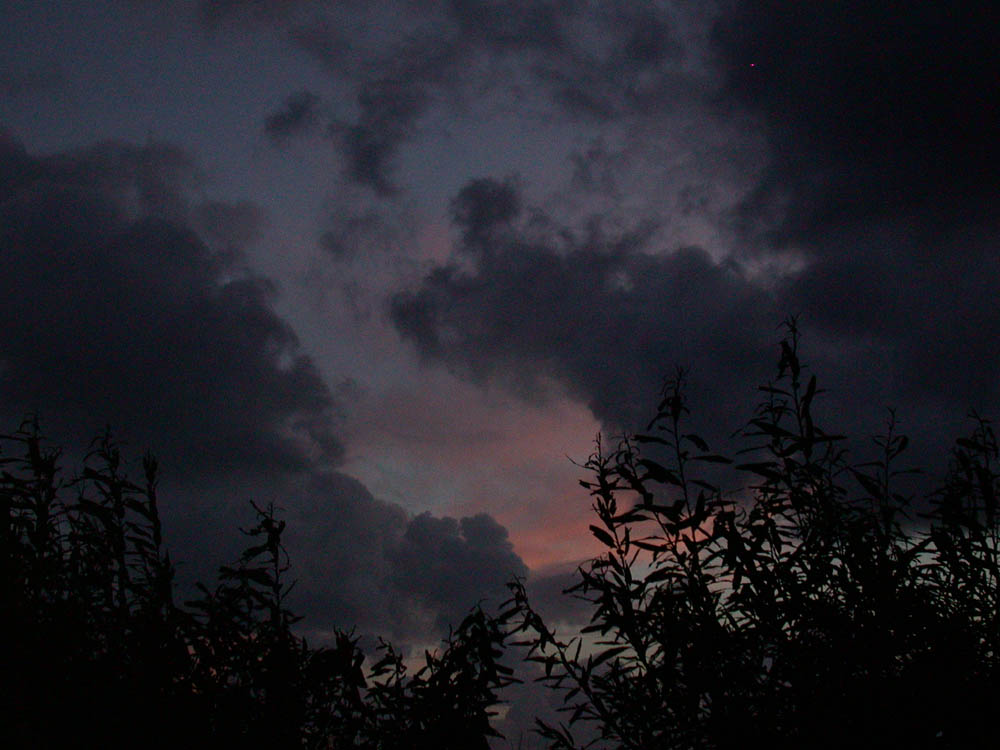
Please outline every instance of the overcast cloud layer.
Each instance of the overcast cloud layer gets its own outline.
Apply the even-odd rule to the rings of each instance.
[[[1000,393],[997,151],[1000,67],[996,12],[989,3],[603,2],[465,0],[353,2],[268,0],[112,1],[45,9],[26,1],[3,3],[11,40],[0,57],[0,245],[7,263],[0,300],[0,406],[9,424],[35,409],[61,443],[81,445],[109,421],[134,445],[156,449],[175,476],[176,543],[193,551],[211,549],[243,517],[248,494],[288,508],[305,605],[317,628],[350,622],[422,639],[530,564],[547,598],[557,589],[540,568],[586,556],[586,507],[565,454],[584,459],[593,431],[643,427],[665,375],[689,366],[693,415],[704,434],[720,444],[750,416],[756,385],[774,376],[781,320],[800,314],[804,356],[825,386],[829,429],[875,433],[891,405],[914,440],[914,461],[939,468],[970,407],[995,417]]]

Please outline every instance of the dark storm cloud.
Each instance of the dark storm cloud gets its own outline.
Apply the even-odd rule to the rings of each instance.
[[[401,145],[415,134],[419,118],[444,89],[454,87],[461,72],[458,64],[465,54],[465,44],[447,24],[430,23],[423,12],[414,13],[405,3],[397,6],[343,8],[293,24],[289,29],[290,40],[334,76],[345,78],[353,89],[355,113],[331,119],[328,130],[344,160],[344,174],[350,181],[370,188],[383,197],[398,192],[392,178],[395,158]],[[378,29],[378,34],[350,33],[358,25]]]
[[[690,55],[678,33],[678,17],[662,5],[631,3],[598,4],[578,14],[588,31],[579,32],[566,44],[543,55],[537,55],[531,66],[533,76],[547,91],[553,103],[568,117],[585,121],[606,122],[622,118],[648,117],[667,112],[679,106],[688,106],[709,93],[706,80],[693,79],[690,72],[681,72],[681,66]]]
[[[298,351],[295,334],[271,309],[272,286],[266,280],[246,273],[212,252],[182,220],[187,208],[181,185],[191,178],[191,167],[181,152],[162,146],[140,148],[115,143],[68,155],[35,159],[8,143],[3,158],[2,244],[6,261],[0,312],[4,333],[2,400],[8,417],[35,410],[67,439],[84,440],[105,422],[123,426],[140,444],[153,445],[190,471],[306,465],[307,449],[332,462],[342,451],[329,423],[332,401],[312,362]],[[216,204],[200,207],[207,220],[221,231],[226,210]]]
[[[320,5],[314,0],[198,0],[197,4],[202,20],[209,25],[230,21],[236,21],[268,24],[288,18],[301,8],[307,8],[311,5]]]
[[[399,592],[405,592],[437,614],[437,625],[442,628],[457,621],[470,607],[467,597],[470,590],[477,590],[492,597],[491,606],[495,607],[506,598],[505,584],[515,575],[524,576],[528,571],[514,551],[505,528],[488,515],[480,514],[458,520],[449,517],[437,518],[425,513],[413,518],[398,545],[390,554],[391,580]]]
[[[452,217],[455,224],[463,229],[464,243],[465,248],[477,248],[488,249],[495,229],[499,226],[506,226],[517,217],[521,210],[521,198],[513,180],[508,180],[501,182],[487,178],[473,180],[463,187],[451,204]]]
[[[652,67],[679,56],[680,49],[670,25],[652,9],[639,7],[635,12],[635,16],[627,19],[627,29],[622,46],[623,59],[632,65],[640,67]]]
[[[958,8],[931,4],[831,4],[818,9],[788,2],[745,3],[722,15],[712,37],[705,91],[693,94],[691,82],[672,85],[671,61],[690,53],[672,44],[669,23],[643,41],[639,25],[620,18],[608,28],[619,52],[573,70],[552,55],[536,67],[556,97],[578,89],[566,111],[581,117],[657,116],[674,104],[656,99],[672,89],[681,103],[712,103],[711,111],[763,126],[769,149],[762,175],[731,216],[736,241],[730,248],[713,248],[716,261],[696,250],[539,238],[522,223],[475,240],[465,222],[457,254],[475,257],[475,268],[456,261],[431,271],[419,287],[394,297],[391,314],[399,330],[425,355],[479,380],[496,374],[516,380],[553,376],[567,384],[608,424],[638,426],[652,403],[656,383],[675,363],[690,364],[709,406],[708,423],[734,430],[746,417],[755,384],[773,376],[768,355],[784,316],[802,313],[806,355],[833,390],[826,403],[839,428],[866,433],[879,429],[883,406],[898,406],[907,429],[926,447],[939,458],[969,407],[994,414],[1000,399],[1000,364],[995,345],[1000,329],[997,197],[1000,162],[992,142],[1000,126],[1000,54],[991,38],[993,10],[982,3]],[[591,190],[602,155],[577,155],[575,187]],[[473,202],[486,218],[471,225],[489,228],[496,201]],[[777,264],[778,276],[751,270],[760,259]],[[614,186],[614,169],[599,173],[602,184]],[[644,65],[652,65],[652,74],[630,77]]]
[[[318,243],[320,248],[331,257],[337,260],[347,260],[352,258],[358,253],[359,249],[365,249],[369,242],[369,238],[381,228],[383,222],[377,213],[371,211],[358,215],[336,215],[332,221],[333,227],[319,236]]]
[[[264,124],[264,130],[273,143],[279,145],[288,142],[291,138],[308,132],[317,125],[319,118],[318,106],[320,101],[317,95],[309,91],[301,91],[289,95],[284,102],[282,108],[267,117]]]
[[[618,165],[614,154],[601,142],[593,142],[583,150],[570,153],[569,158],[572,165],[571,187],[574,191],[619,198],[620,194],[617,177]]]
[[[539,216],[519,223],[504,205],[517,205],[500,183],[477,179],[460,192],[454,218],[464,234],[454,261],[433,269],[417,288],[395,295],[390,312],[397,329],[427,360],[440,362],[473,381],[499,379],[531,393],[550,377],[562,383],[611,429],[641,429],[651,415],[659,386],[678,364],[688,368],[694,427],[717,445],[749,419],[758,396],[754,389],[775,377],[773,354],[786,315],[804,313],[805,358],[831,392],[821,400],[828,427],[859,438],[850,447],[859,457],[871,454],[866,437],[884,428],[885,407],[899,406],[902,427],[914,438],[914,462],[939,470],[950,439],[959,435],[966,410],[996,408],[1000,367],[994,344],[1000,333],[1000,311],[995,303],[1000,284],[1000,270],[990,229],[963,228],[955,233],[978,248],[936,258],[939,247],[924,245],[922,259],[906,254],[930,238],[900,236],[898,224],[872,225],[850,252],[764,286],[735,260],[716,261],[697,247],[657,252],[642,233],[609,238],[592,229],[581,237],[553,223],[548,239],[532,229]],[[946,249],[959,238],[939,237]]]
[[[229,27],[270,31],[294,23],[302,16],[337,5],[352,6],[357,0],[116,0],[124,5],[145,8],[191,20],[211,33]]]
[[[564,382],[607,424],[634,428],[647,417],[662,379],[675,365],[688,365],[713,381],[711,411],[716,424],[739,426],[742,414],[735,413],[737,384],[751,382],[760,373],[758,341],[767,339],[779,319],[769,299],[746,280],[737,267],[716,264],[702,249],[684,248],[663,256],[648,254],[644,232],[608,238],[593,230],[581,239],[566,229],[542,243],[523,227],[510,227],[503,233],[488,234],[498,219],[511,219],[518,200],[504,184],[479,179],[463,189],[455,203],[465,234],[463,250],[476,256],[476,267],[470,271],[464,264],[445,265],[431,272],[417,290],[395,296],[391,312],[396,327],[427,356],[441,359],[475,380],[497,375],[531,386],[553,376]],[[489,252],[476,251],[483,242],[489,244]]]
[[[353,107],[331,118],[328,129],[341,154],[346,178],[386,198],[399,192],[393,176],[399,150],[419,133],[421,117],[432,108],[456,108],[499,95],[521,100],[540,91],[555,104],[563,116],[601,121],[622,117],[646,116],[685,104],[704,84],[690,81],[678,68],[689,56],[677,25],[687,11],[667,3],[647,4],[624,2],[586,4],[556,0],[445,0],[423,3],[305,3],[300,0],[205,0],[199,4],[202,19],[211,26],[252,23],[256,28],[286,33],[292,44],[307,53],[339,83],[353,88]],[[292,102],[271,117],[266,128],[271,137],[284,138],[286,127],[295,130],[301,116],[311,120],[313,109],[305,100]]]
[[[566,592],[580,582],[580,576],[577,568],[565,564],[556,569],[551,569],[534,572],[526,583],[527,589],[533,603],[546,621],[552,623],[577,623],[586,621],[589,617],[588,606],[585,601]]]
[[[506,597],[505,584],[515,575],[526,575],[526,566],[514,552],[505,528],[485,513],[459,519],[422,514],[411,518],[397,505],[375,499],[360,483],[340,473],[315,474],[296,496],[300,498],[291,517],[289,544],[296,555],[296,573],[303,591],[300,597],[311,627],[337,625],[390,628],[397,637],[410,638],[427,634],[426,627],[440,634],[459,621],[479,599],[494,608]]]
[[[726,94],[741,105],[763,114],[773,147],[773,171],[756,196],[758,203],[784,196],[792,201],[779,232],[788,240],[811,238],[847,222],[876,220],[887,215],[923,213],[925,222],[952,222],[997,194],[998,160],[994,143],[1000,116],[1000,52],[995,42],[996,10],[988,3],[832,3],[818,9],[787,1],[743,2],[721,20],[716,32],[717,47],[727,76]],[[747,211],[760,210],[756,202]]]
[[[247,526],[246,498],[279,504],[291,522],[289,544],[302,579],[301,598],[313,628],[359,625],[409,638],[437,637],[433,624],[490,593],[500,577],[524,570],[501,529],[492,519],[412,519],[400,506],[376,500],[361,483],[334,470],[343,450],[335,431],[337,402],[312,361],[300,349],[293,329],[273,310],[274,285],[239,264],[239,244],[254,239],[262,216],[253,204],[193,201],[191,187],[200,183],[196,168],[182,151],[159,143],[141,147],[116,142],[47,157],[32,156],[8,137],[0,141],[0,246],[6,263],[0,290],[0,415],[12,429],[26,412],[38,412],[45,431],[78,452],[108,423],[133,451],[153,448],[164,466],[166,527],[177,558],[194,562],[181,577],[210,577],[211,567],[237,554],[239,525]],[[403,559],[427,575],[400,588],[398,564]],[[460,529],[453,537],[421,534],[427,524]],[[450,552],[458,570],[433,567]]]
[[[237,251],[250,245],[258,239],[265,220],[262,210],[255,204],[248,201],[233,203],[218,201],[207,201],[194,206],[191,212],[192,223],[202,238],[215,250],[220,252]]]
[[[408,31],[405,9],[401,7],[392,19],[389,29],[396,32],[387,40],[366,49],[364,39],[345,41],[340,33],[323,20],[311,29],[298,29],[296,39],[324,65],[353,76],[357,115],[351,118],[335,119],[330,126],[330,131],[341,151],[345,162],[345,174],[352,182],[372,188],[378,195],[387,196],[397,192],[392,177],[395,159],[400,147],[417,132],[420,117],[436,101],[450,99],[461,84],[469,50],[465,42],[447,28],[441,30],[433,23],[428,30],[417,23],[420,16],[413,19],[416,30]],[[358,44],[347,60],[342,53],[345,45]]]
[[[615,40],[609,51],[594,52],[567,30],[569,23],[588,13],[575,4],[558,2],[495,2],[491,0],[454,0],[418,8],[399,3],[390,22],[379,21],[380,35],[376,44],[362,34],[350,37],[327,17],[293,26],[292,39],[329,71],[355,79],[356,117],[336,119],[329,128],[344,157],[346,177],[387,197],[398,190],[391,177],[398,150],[417,133],[421,116],[434,105],[455,106],[473,91],[520,91],[540,83],[573,117],[585,113],[600,119],[640,110],[660,108],[677,97],[678,80],[671,67],[682,55],[668,21],[654,10],[635,10],[627,3],[611,10],[591,11]]]
[[[1000,50],[995,43],[996,11],[990,4],[876,3],[837,3],[809,9],[792,2],[740,3],[718,23],[714,42],[726,76],[727,101],[761,116],[772,147],[769,168],[736,217],[748,247],[758,249],[790,247],[805,255],[807,266],[780,289],[784,306],[805,313],[817,335],[847,348],[866,339],[879,356],[863,369],[883,372],[894,398],[910,404],[946,403],[960,413],[969,408],[996,409],[1000,374],[994,343],[1000,330],[1000,273],[995,254],[1000,235],[995,206],[1000,195],[1000,160],[994,143],[1000,125]]]

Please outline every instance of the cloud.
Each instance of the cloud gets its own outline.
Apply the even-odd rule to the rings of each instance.
[[[569,230],[555,231],[547,244],[530,234],[530,222],[498,236],[486,233],[498,219],[510,219],[519,200],[508,185],[481,179],[468,184],[455,200],[456,218],[465,231],[461,252],[477,255],[475,269],[454,262],[434,269],[415,290],[396,295],[390,311],[398,330],[427,357],[441,360],[471,378],[482,380],[498,375],[532,388],[540,387],[546,377],[557,377],[609,425],[636,427],[646,416],[664,375],[677,364],[688,365],[718,381],[712,395],[723,394],[711,409],[719,416],[736,404],[734,385],[759,372],[756,341],[779,320],[768,297],[745,279],[738,267],[718,264],[699,248],[682,248],[663,256],[649,253],[642,234],[626,234],[613,239],[592,235],[577,240]],[[475,244],[486,242],[490,251],[476,254]]]
[[[995,217],[1000,159],[993,144],[1000,98],[994,82],[1000,74],[1000,53],[986,31],[994,22],[992,9],[980,3],[954,8],[922,3],[831,5],[814,14],[791,2],[738,3],[716,26],[713,46],[725,75],[724,100],[761,118],[769,143],[770,159],[763,176],[734,214],[743,247],[753,251],[794,250],[802,259],[802,269],[780,286],[781,302],[787,309],[805,313],[812,336],[854,355],[829,358],[852,388],[862,372],[882,381],[881,394],[914,413],[938,416],[942,410],[996,409],[1000,371],[992,343],[1000,330],[1000,312],[986,301],[1000,290],[1000,273],[994,252],[1000,233]]]
[[[211,576],[211,566],[235,556],[249,498],[282,506],[290,521],[290,547],[302,579],[301,600],[315,628],[356,624],[410,638],[435,638],[446,611],[450,616],[495,589],[499,579],[524,569],[499,525],[486,515],[462,520],[411,517],[401,506],[375,499],[361,483],[337,471],[344,449],[337,432],[339,404],[313,361],[301,350],[294,330],[274,310],[274,283],[250,271],[240,259],[239,245],[256,239],[262,213],[252,204],[199,200],[199,171],[185,152],[164,144],[138,146],[117,142],[50,156],[33,156],[7,135],[0,142],[0,247],[6,262],[0,286],[0,417],[13,426],[28,412],[38,412],[44,430],[71,450],[81,451],[107,423],[127,445],[126,454],[152,448],[164,468],[164,520],[177,559],[194,561],[183,573],[184,578]],[[400,560],[426,576],[400,584]],[[449,553],[456,568],[437,567]]]
[[[770,353],[784,316],[801,312],[807,357],[830,387],[828,412],[847,430],[878,430],[884,405],[893,405],[925,442],[952,429],[969,406],[995,411],[1000,373],[994,349],[1000,326],[996,173],[998,51],[990,36],[992,9],[981,3],[954,9],[919,3],[826,5],[818,10],[787,1],[704,3],[455,2],[358,4],[271,18],[327,72],[344,105],[331,130],[349,180],[384,198],[406,188],[396,170],[418,137],[435,146],[442,111],[484,118],[501,111],[523,117],[525,135],[543,120],[553,137],[552,162],[570,151],[574,182],[542,211],[529,206],[520,181],[488,178],[467,183],[451,205],[458,242],[451,260],[436,249],[424,278],[391,297],[392,323],[423,356],[479,383],[502,378],[520,393],[534,396],[554,377],[611,426],[642,425],[664,376],[677,364],[691,365],[695,413],[723,435],[746,420],[756,384],[774,375]],[[321,242],[333,256],[347,258],[351,247],[385,244],[367,221],[367,205],[353,205]],[[397,237],[409,235],[379,214]],[[394,211],[396,202],[379,201],[379,210]],[[663,231],[646,230],[640,214]]]
[[[447,0],[418,4],[406,2],[323,4],[308,9],[302,2],[265,0],[216,0],[202,4],[202,15],[210,24],[254,22],[258,28],[286,33],[291,43],[311,57],[327,72],[344,110],[331,117],[327,129],[344,161],[344,177],[382,197],[396,196],[400,189],[394,177],[401,147],[418,137],[422,120],[428,112],[459,111],[473,103],[549,98],[562,116],[600,121],[653,114],[686,104],[700,88],[680,71],[691,64],[690,41],[684,37],[685,12],[625,3],[586,5],[559,0],[503,2],[492,0]],[[315,110],[304,98],[271,115],[265,129],[279,141],[304,118],[311,122]],[[352,92],[350,104],[342,95],[345,88]]]
[[[6,62],[0,65],[0,95],[10,99],[16,99],[40,93],[49,92],[62,86],[66,81],[66,74],[61,68],[51,63],[41,63],[33,62],[26,64],[22,61],[13,62]]]
[[[845,233],[856,245],[775,277],[762,277],[735,256],[715,258],[697,247],[663,248],[642,232],[580,233],[535,210],[517,214],[520,199],[509,185],[484,178],[468,183],[453,201],[455,223],[463,232],[452,259],[431,269],[417,286],[397,293],[389,305],[396,330],[429,362],[440,363],[474,383],[505,382],[519,393],[536,393],[550,377],[563,384],[612,431],[641,429],[651,415],[662,379],[678,365],[688,367],[694,427],[718,447],[750,418],[757,386],[775,377],[771,352],[782,334],[778,325],[787,315],[802,313],[806,359],[831,390],[821,408],[830,428],[860,438],[850,446],[860,457],[870,454],[865,437],[884,428],[885,406],[898,406],[904,427],[914,439],[913,460],[933,472],[941,468],[949,440],[958,435],[967,409],[996,407],[1000,376],[993,343],[1000,332],[1000,312],[988,302],[1000,288],[1000,266],[990,254],[996,227],[971,225],[936,235],[936,247],[917,223],[914,236],[902,235],[898,221],[875,223]],[[816,235],[815,242],[834,244],[836,236]]]
[[[375,212],[369,211],[359,215],[346,215],[338,214],[331,219],[332,228],[324,232],[319,238],[318,243],[321,249],[330,256],[338,260],[348,259],[356,255],[360,247],[364,246],[369,236],[381,229],[381,219]]]
[[[238,22],[258,24],[271,24],[293,17],[299,10],[316,4],[315,0],[198,0],[197,4],[202,21],[210,26],[226,22]]]
[[[528,570],[514,551],[505,528],[487,514],[479,514],[458,520],[449,517],[437,518],[425,513],[412,518],[398,546],[389,555],[391,566],[390,578],[398,591],[407,595],[436,614],[436,627],[443,628],[455,623],[469,608],[468,591],[476,590],[489,599],[488,605],[493,609],[508,596],[505,585],[514,576],[525,576]]]
[[[314,460],[335,463],[342,451],[332,427],[332,400],[313,363],[299,351],[294,331],[272,310],[273,285],[211,250],[183,221],[189,213],[198,215],[216,237],[232,232],[234,221],[255,213],[252,208],[211,203],[189,210],[183,188],[195,172],[183,154],[166,146],[138,147],[111,143],[80,152],[39,159],[9,147],[5,155],[2,245],[7,264],[0,306],[0,326],[4,332],[2,406],[9,418],[33,411],[67,440],[87,439],[106,422],[123,427],[139,444],[154,445],[186,472],[301,467]]]
[[[434,9],[415,11],[405,4],[387,4],[330,9],[289,27],[289,38],[331,74],[336,81],[352,90],[353,112],[331,118],[327,129],[344,161],[344,175],[351,182],[369,188],[384,198],[398,192],[392,176],[399,147],[416,134],[419,119],[431,104],[459,86],[466,45]],[[376,34],[357,30],[359,25],[364,29],[379,29]]]
[[[339,144],[346,160],[345,173],[353,181],[371,188],[379,195],[390,195],[397,191],[390,178],[392,163],[401,142],[410,135],[425,105],[425,94],[417,84],[401,79],[383,79],[367,83],[360,88],[357,95],[360,114],[355,122],[334,122],[330,127],[331,134]]]
[[[250,201],[242,201],[235,203],[213,200],[202,202],[192,208],[191,215],[191,222],[201,238],[214,250],[222,253],[231,252],[239,253],[241,249],[250,246],[260,238],[261,232],[266,223],[266,219],[261,208]]]
[[[584,16],[601,24],[606,45],[592,45],[585,34],[536,58],[532,70],[569,119],[606,125],[618,119],[649,123],[629,146],[633,159],[653,154],[651,130],[659,123],[692,128],[711,159],[739,153],[764,134],[763,168],[748,172],[749,190],[726,200],[736,208],[711,218],[720,233],[710,255],[683,246],[651,245],[615,250],[616,241],[582,241],[574,223],[547,218],[551,237],[540,237],[521,216],[492,226],[490,200],[472,201],[485,212],[482,221],[455,220],[463,234],[453,259],[428,273],[421,284],[394,297],[391,308],[396,327],[426,357],[480,382],[498,376],[522,382],[554,374],[610,425],[638,425],[660,378],[676,364],[689,364],[708,405],[707,421],[719,430],[738,428],[754,395],[746,389],[768,377],[767,353],[786,314],[802,314],[807,356],[834,389],[827,406],[845,430],[877,431],[885,405],[897,406],[915,436],[916,460],[939,464],[947,438],[970,407],[990,412],[1000,397],[1000,367],[993,342],[1000,333],[1000,308],[988,302],[1000,291],[1000,270],[995,255],[998,157],[991,143],[997,123],[1000,56],[988,36],[991,11],[980,5],[952,11],[919,3],[861,7],[834,5],[815,12],[787,2],[746,3],[727,8],[709,24],[689,13],[619,9]],[[625,189],[625,172],[597,148],[574,158],[576,194]],[[690,181],[668,222],[703,212],[696,170],[670,177]],[[716,144],[710,140],[719,117],[746,125]],[[669,118],[680,107],[693,113],[682,123]],[[478,190],[471,182],[455,205]]]
[[[613,2],[580,10],[567,22],[566,44],[537,55],[529,68],[534,78],[548,94],[551,101],[564,116],[576,121],[604,124],[655,117],[698,104],[709,97],[715,84],[711,72],[701,59],[700,40],[696,31],[706,23],[692,7]],[[713,3],[704,3],[704,13],[715,7]]]
[[[320,98],[312,92],[303,90],[289,95],[285,100],[281,109],[268,116],[265,120],[264,131],[275,145],[283,145],[293,138],[309,131],[317,124],[319,117],[318,107]]]
[[[454,223],[463,229],[464,247],[479,246],[489,248],[489,241],[494,229],[500,226],[508,225],[521,213],[521,197],[513,180],[499,181],[487,178],[471,180],[459,192],[452,202],[451,210]]]
[[[462,34],[495,49],[505,50],[550,49],[558,47],[562,44],[561,17],[572,13],[571,4],[546,0],[519,0],[515,1],[483,0],[450,0],[448,7]]]
[[[335,11],[291,28],[292,40],[334,75],[344,78],[354,89],[357,114],[333,119],[329,130],[345,159],[345,175],[355,183],[369,187],[383,197],[399,191],[392,178],[398,150],[418,133],[420,117],[433,108],[462,108],[464,101],[510,93],[519,98],[540,84],[574,116],[586,110],[599,117],[616,116],[631,107],[650,107],[670,94],[677,81],[664,71],[679,59],[678,45],[667,21],[655,14],[630,11],[626,5],[612,13],[594,15],[565,2],[494,2],[490,0],[453,0],[417,8],[402,2],[358,10],[368,26],[379,28],[379,34],[346,33]],[[588,24],[596,20],[617,40],[611,51],[591,51],[592,33],[575,34],[574,23]]]
[[[818,368],[875,404],[896,404],[920,421],[995,403],[999,378],[991,343],[1000,331],[1000,316],[989,302],[1000,284],[995,256],[998,164],[994,147],[1000,55],[989,36],[993,11],[982,4],[952,10],[913,1],[887,6],[832,5],[814,12],[786,0],[702,4],[631,4],[507,3],[459,0],[426,5],[390,4],[363,10],[364,19],[398,17],[375,35],[358,30],[312,36],[316,59],[354,87],[357,110],[334,127],[349,177],[386,197],[399,191],[393,168],[431,110],[502,101],[541,107],[545,117],[600,134],[586,153],[573,146],[574,181],[564,203],[597,204],[598,226],[634,211],[638,192],[664,182],[659,224],[672,241],[627,240],[628,226],[595,240],[580,218],[525,211],[519,183],[488,179],[468,183],[451,208],[461,239],[454,255],[392,301],[393,323],[424,354],[478,381],[502,375],[523,390],[553,374],[611,424],[636,419],[674,363],[693,364],[693,378],[719,378],[704,394],[766,377],[767,348],[779,335],[776,324],[788,314],[800,313]],[[736,397],[708,398],[720,418]],[[840,411],[854,425],[864,422],[858,409]],[[588,335],[571,332],[577,320],[588,326]],[[658,172],[654,160],[679,166]],[[615,370],[614,360],[642,364]],[[713,354],[697,354],[699,339]]]
[[[993,10],[976,3],[960,9],[915,2],[858,5],[836,4],[811,13],[794,3],[775,1],[740,3],[720,20],[716,30],[716,48],[726,75],[725,96],[764,116],[772,145],[772,174],[760,187],[759,202],[785,197],[790,201],[779,232],[789,242],[834,229],[844,222],[877,221],[880,216],[924,214],[924,221],[952,221],[956,214],[996,193],[994,135],[1000,96],[992,83],[1000,73],[1000,55],[987,30],[995,20]]]

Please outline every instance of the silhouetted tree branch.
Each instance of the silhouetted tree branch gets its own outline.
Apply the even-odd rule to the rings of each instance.
[[[165,549],[157,505],[157,463],[151,455],[144,457],[142,482],[132,482],[124,469],[120,450],[108,432],[94,443],[79,477],[68,481],[61,476],[60,451],[47,447],[35,421],[28,421],[13,435],[1,437],[0,517],[0,613],[9,635],[2,647],[0,731],[4,747],[135,747],[356,748],[390,750],[417,747],[486,748],[500,689],[511,682],[510,670],[499,662],[504,636],[498,622],[476,607],[436,653],[427,653],[425,666],[410,676],[398,654],[384,643],[385,658],[364,670],[365,656],[353,634],[337,631],[329,648],[312,648],[292,630],[300,618],[287,607],[290,563],[281,539],[285,528],[273,505],[252,505],[257,523],[245,531],[249,544],[236,563],[222,567],[214,590],[199,584],[200,596],[182,607],[174,603],[174,568]]]
[[[997,442],[989,421],[974,415],[973,435],[956,441],[951,469],[943,486],[929,497],[930,514],[916,514],[910,497],[900,492],[900,460],[907,446],[891,412],[885,433],[874,440],[880,456],[873,462],[849,465],[842,436],[827,432],[815,421],[813,404],[822,392],[800,359],[798,326],[790,319],[780,353],[777,380],[760,387],[761,400],[742,435],[747,444],[738,463],[712,453],[704,440],[688,429],[683,372],[668,382],[656,415],[645,434],[623,437],[611,451],[599,441],[586,466],[596,522],[590,529],[607,551],[579,568],[579,582],[567,592],[591,603],[591,619],[580,635],[561,640],[535,611],[520,580],[513,583],[505,617],[528,659],[544,667],[542,681],[563,693],[566,723],[539,722],[538,731],[552,748],[602,747],[623,748],[979,747],[993,741],[991,707],[1000,696],[1000,630]],[[733,472],[735,491],[723,492],[717,482],[721,467]]]

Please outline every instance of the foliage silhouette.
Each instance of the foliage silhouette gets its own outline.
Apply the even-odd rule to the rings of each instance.
[[[762,399],[742,435],[747,444],[736,462],[710,452],[705,440],[688,430],[683,371],[666,384],[657,413],[644,434],[626,436],[610,451],[599,441],[586,465],[596,522],[590,529],[607,551],[579,568],[579,582],[566,592],[590,602],[591,618],[581,635],[560,639],[532,606],[522,581],[513,581],[505,619],[527,659],[545,669],[540,681],[562,693],[565,722],[538,722],[537,730],[552,748],[603,747],[623,748],[980,747],[994,742],[992,707],[1000,696],[1000,548],[998,544],[998,447],[991,423],[973,414],[973,434],[956,442],[949,474],[922,514],[902,488],[910,471],[899,467],[908,440],[898,433],[891,411],[885,434],[874,439],[880,455],[875,461],[851,466],[840,436],[826,432],[815,422],[813,404],[821,391],[800,360],[797,324],[789,319],[775,382],[759,388]],[[734,473],[739,491],[722,492],[718,480],[720,469]]]
[[[991,708],[1000,696],[1000,471],[1000,450],[990,422],[972,414],[973,431],[955,442],[949,473],[922,504],[906,494],[905,439],[891,413],[874,461],[851,465],[842,438],[816,423],[814,405],[823,392],[800,360],[798,329],[792,319],[781,347],[776,381],[759,388],[761,400],[742,434],[746,446],[734,460],[714,453],[688,426],[683,371],[667,382],[656,415],[644,433],[624,437],[610,450],[599,440],[586,465],[596,521],[590,529],[607,550],[579,568],[579,582],[567,592],[591,604],[591,620],[580,635],[561,638],[534,609],[522,580],[511,582],[511,598],[498,618],[476,607],[417,671],[410,673],[400,652],[383,641],[370,665],[352,632],[337,631],[328,647],[313,648],[293,630],[299,618],[288,608],[289,564],[275,507],[256,505],[244,553],[185,604],[175,602],[174,567],[165,548],[157,503],[157,462],[147,454],[139,481],[129,479],[118,447],[108,433],[95,442],[78,477],[63,476],[60,456],[30,420],[0,441],[0,614],[8,634],[0,651],[0,741],[6,747],[173,747],[190,743],[253,748],[487,748],[497,733],[489,722],[513,674],[502,662],[505,645],[515,643],[563,699],[564,723],[538,722],[537,730],[551,748],[696,748],[885,746],[960,748],[988,745],[993,735]],[[737,490],[722,491],[727,475]]]
[[[47,446],[35,422],[26,422],[17,433],[0,438],[0,514],[0,613],[8,634],[1,651],[0,742],[5,747],[173,747],[191,745],[255,748],[485,748],[494,732],[489,723],[500,689],[511,682],[510,669],[499,663],[504,635],[497,621],[476,607],[417,673],[409,675],[400,655],[383,642],[383,658],[366,671],[357,636],[337,631],[330,648],[312,648],[291,629],[299,618],[287,608],[289,562],[280,538],[285,527],[272,506],[253,506],[258,522],[245,532],[250,543],[237,562],[221,568],[215,589],[199,585],[199,597],[183,606],[174,603],[174,568],[165,549],[157,505],[157,462],[149,455],[143,461],[143,481],[134,484],[125,474],[119,448],[108,434],[95,443],[79,478],[62,478],[59,451]]]

